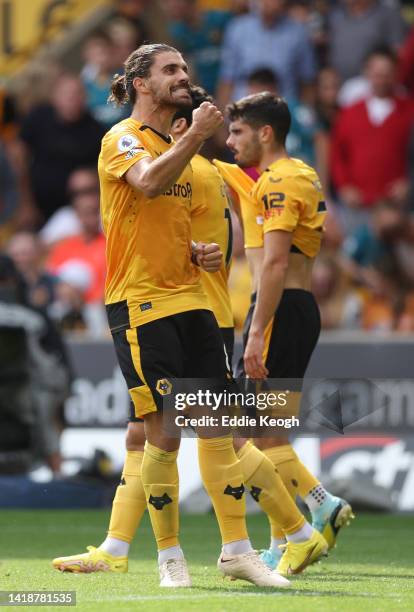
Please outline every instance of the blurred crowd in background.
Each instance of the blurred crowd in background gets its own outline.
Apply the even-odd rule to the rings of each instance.
[[[48,315],[62,329],[100,336],[108,333],[103,305],[105,273],[105,242],[100,226],[98,181],[96,167],[101,138],[112,125],[127,116],[130,109],[106,104],[113,73],[122,73],[124,60],[143,42],[168,42],[183,52],[190,66],[192,80],[206,87],[222,110],[230,100],[266,89],[286,97],[292,113],[292,127],[287,146],[290,155],[301,158],[317,168],[323,183],[329,212],[322,252],[315,263],[313,289],[320,307],[324,329],[414,332],[414,19],[409,3],[389,0],[114,0],[113,14],[99,29],[88,34],[82,45],[78,72],[67,71],[74,63],[44,58],[0,91],[0,250],[13,261],[16,271],[24,280],[24,303]],[[235,246],[230,284],[237,329],[241,328],[251,289],[240,228],[234,218]],[[222,131],[208,147],[208,155],[232,161]]]

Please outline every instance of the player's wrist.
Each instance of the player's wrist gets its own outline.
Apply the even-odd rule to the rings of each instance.
[[[189,140],[197,142],[200,146],[206,139],[206,137],[201,127],[197,126],[197,124],[193,123],[192,125],[184,136],[187,136]]]
[[[264,328],[258,325],[253,326],[255,327],[252,326],[249,331],[249,336],[257,338],[262,337],[264,334]]]
[[[200,264],[197,258],[198,254],[197,249],[197,244],[199,244],[192,240],[191,243],[191,261],[194,265],[199,266],[200,266]]]

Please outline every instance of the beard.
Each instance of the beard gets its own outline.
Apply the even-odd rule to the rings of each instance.
[[[153,99],[154,105],[157,108],[170,108],[175,111],[183,109],[187,109],[192,106],[192,99],[190,93],[190,88],[183,86],[177,86],[166,92],[160,92],[155,88],[151,87],[151,91]],[[181,97],[183,98],[174,97],[174,91],[178,89],[188,89],[188,97]]]
[[[177,111],[178,110],[184,110],[190,108],[191,108],[193,103],[191,98],[187,99],[183,98],[184,99],[174,101],[174,105]]]
[[[261,156],[261,146],[257,135],[254,134],[246,149],[243,153],[243,156],[238,159],[237,163],[240,167],[245,168],[256,166],[259,164]]]
[[[171,97],[172,103],[176,110],[189,109],[187,108],[192,107],[193,103],[190,91],[190,84],[186,85],[181,85],[177,86],[170,91],[170,95]],[[187,91],[188,95],[178,98],[174,98],[174,92],[178,90],[184,91],[183,90]]]

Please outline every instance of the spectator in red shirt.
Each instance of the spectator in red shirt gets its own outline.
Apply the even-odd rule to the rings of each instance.
[[[63,275],[68,268],[84,271],[83,277],[90,280],[85,286],[84,299],[87,304],[103,302],[106,269],[105,260],[105,239],[101,230],[99,202],[99,194],[93,193],[83,193],[74,198],[73,205],[81,225],[81,233],[66,238],[55,244],[52,248],[46,262],[47,269],[58,276]]]
[[[332,177],[346,216],[347,223],[354,226],[367,220],[367,211],[380,200],[387,198],[398,203],[405,202],[407,196],[408,146],[411,127],[414,121],[414,103],[396,92],[396,59],[392,53],[384,49],[371,54],[368,59],[366,71],[372,92],[368,98],[347,108],[340,113],[334,128],[331,152]]]

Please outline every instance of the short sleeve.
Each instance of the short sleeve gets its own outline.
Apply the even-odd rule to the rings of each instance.
[[[102,154],[105,171],[109,177],[115,180],[122,178],[129,169],[138,161],[145,157],[152,157],[150,153],[135,134],[130,131],[116,132],[109,131],[103,139],[102,148]]]
[[[271,175],[265,179],[263,184],[258,192],[261,198],[261,202],[263,206],[263,233],[275,230],[282,230],[290,232],[294,231],[298,224],[301,210],[301,201],[297,194],[297,186],[295,182],[292,178],[288,178],[280,179],[276,181]]]

